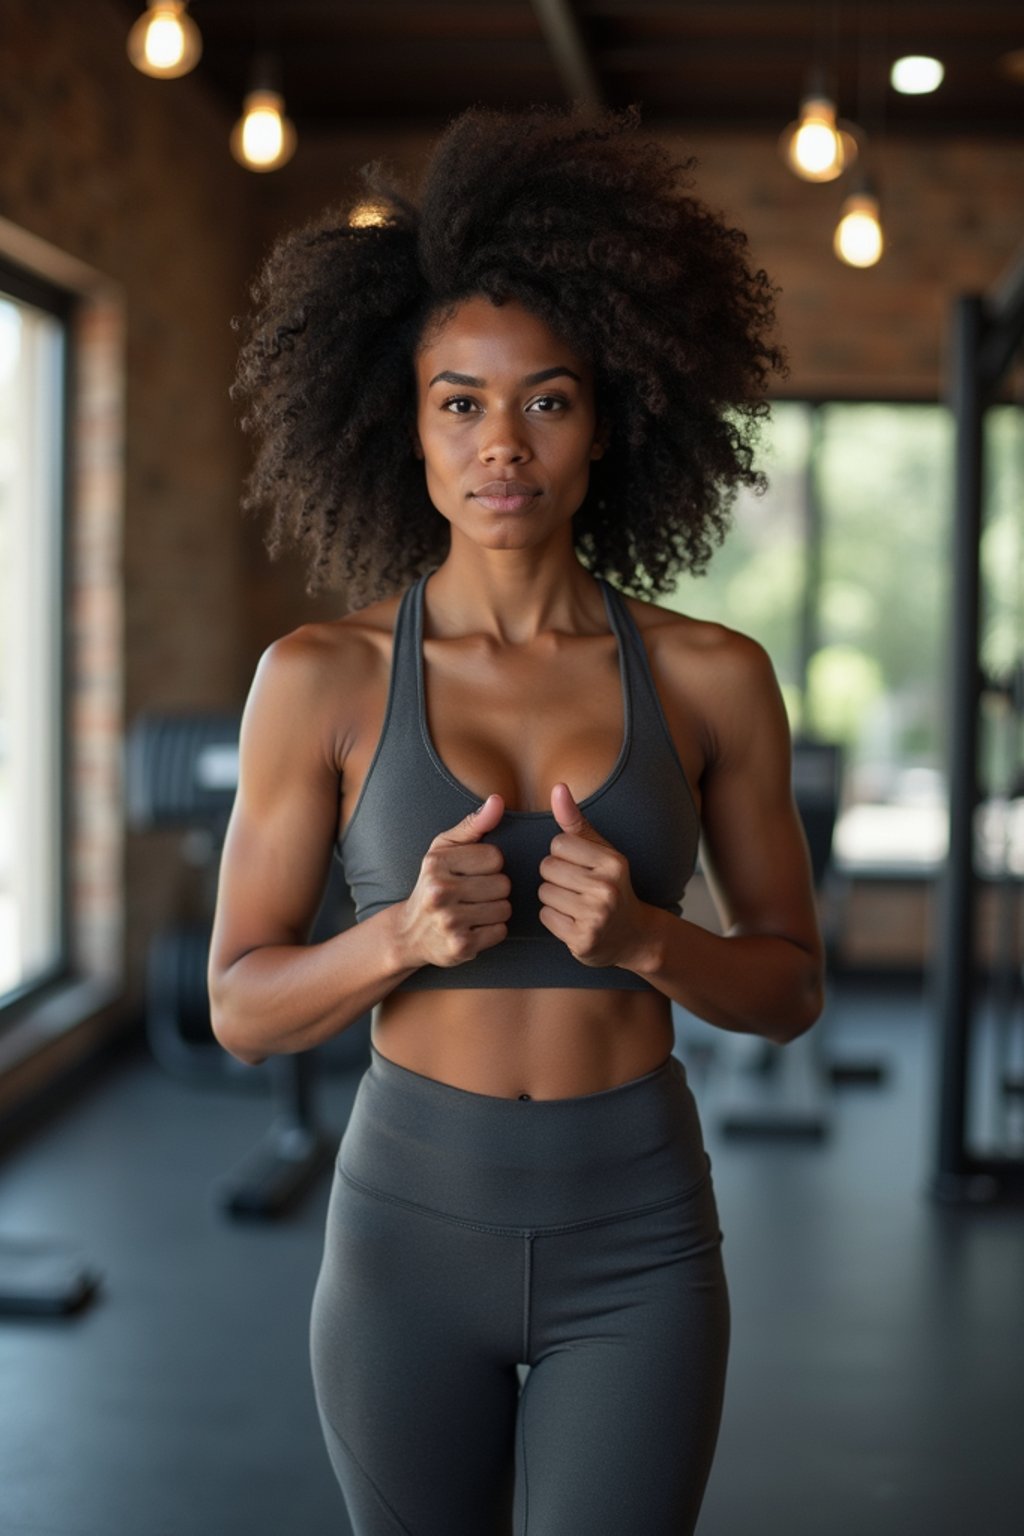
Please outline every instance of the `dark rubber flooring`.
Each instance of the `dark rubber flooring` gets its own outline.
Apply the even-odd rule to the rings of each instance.
[[[876,1061],[887,1069],[881,1085],[809,1081],[826,1124],[823,1138],[725,1135],[726,1121],[795,1095],[807,1113],[806,1085],[752,1065],[752,1037],[732,1037],[677,1012],[677,1052],[687,1061],[713,1163],[734,1317],[724,1419],[699,1529],[702,1536],[1014,1536],[1024,1530],[1024,1211],[1011,1205],[959,1207],[937,1204],[928,1193],[934,1145],[935,1024],[919,993],[846,986],[833,992],[820,1043],[823,1060]],[[141,1043],[111,1058],[71,1099],[6,1149],[0,1162],[0,1238],[59,1237],[75,1243],[104,1276],[96,1299],[77,1315],[58,1319],[0,1319],[0,1533],[4,1536],[349,1536],[349,1527],[320,1437],[307,1360],[307,1324],[328,1191],[326,1174],[292,1213],[275,1223],[230,1222],[214,1199],[218,1182],[258,1140],[270,1117],[266,1095],[236,1086],[196,1087],[166,1075]],[[316,1085],[317,1117],[335,1140],[342,1134],[360,1069],[336,1069]]]

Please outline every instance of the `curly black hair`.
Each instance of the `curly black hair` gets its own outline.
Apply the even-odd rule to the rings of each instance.
[[[596,413],[612,422],[607,453],[591,464],[588,492],[573,518],[574,549],[586,569],[645,599],[668,592],[683,568],[701,575],[725,532],[739,482],[763,495],[768,478],[752,467],[770,371],[789,373],[785,352],[770,342],[777,288],[745,262],[747,236],[686,191],[697,156],[677,162],[663,144],[639,133],[640,106],[591,112],[574,103],[512,112],[472,106],[448,123],[429,158],[417,199],[380,158],[358,169],[363,188],[273,243],[248,291],[255,308],[230,322],[244,333],[230,398],[249,402],[239,426],[260,440],[240,503],[246,512],[270,504],[273,518],[263,540],[272,560],[289,544],[308,555],[307,594],[337,583],[356,605],[392,593],[445,559],[451,527],[428,498],[423,463],[413,453],[410,431],[417,409],[414,358],[425,333],[470,295],[521,302],[588,360],[594,371]]]

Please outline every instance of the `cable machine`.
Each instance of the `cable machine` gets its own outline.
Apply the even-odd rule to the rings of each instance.
[[[976,859],[980,791],[979,754],[983,705],[999,699],[1008,763],[1004,778],[1004,826],[1009,826],[1012,807],[1024,800],[1019,728],[1024,717],[1024,653],[1006,678],[986,678],[980,665],[981,545],[985,496],[984,429],[986,415],[1024,340],[1024,253],[992,295],[962,294],[953,306],[947,392],[956,430],[953,532],[951,554],[953,576],[949,666],[949,849],[939,893],[935,975],[939,1024],[939,1090],[934,1169],[928,1193],[946,1203],[1024,1199],[1024,1149],[1010,1144],[1006,1114],[995,1117],[1002,1138],[997,1149],[981,1152],[971,1145],[970,1112],[977,1104],[976,1082],[986,1043],[1001,1112],[1021,1088],[1020,1072],[1010,1065],[1015,1016],[1022,1002],[1019,908],[1023,871],[1006,835],[996,891],[1000,917],[993,974],[997,1021],[989,1042],[980,1038],[975,968],[979,875]]]
[[[148,952],[146,1030],[155,1060],[170,1073],[194,1084],[239,1081],[271,1089],[273,1113],[265,1135],[236,1168],[218,1182],[217,1201],[232,1218],[274,1218],[288,1211],[330,1163],[338,1140],[320,1129],[314,1117],[311,1052],[277,1055],[258,1067],[244,1066],[216,1045],[211,1031],[206,978],[219,859],[237,786],[239,716],[221,713],[165,715],[143,713],[133,721],[126,744],[125,776],[128,823],[139,829],[162,828],[187,829],[191,859],[205,875],[201,915],[191,921],[181,921],[153,935]],[[314,923],[313,940],[336,930],[329,890]]]

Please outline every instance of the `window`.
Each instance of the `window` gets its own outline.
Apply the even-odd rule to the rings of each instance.
[[[981,598],[979,659],[986,681],[980,726],[979,772],[988,796],[981,808],[977,830],[979,868],[988,875],[1024,876],[1024,411],[1020,405],[995,404],[986,412],[983,445],[985,516],[981,545]]]
[[[843,801],[834,839],[836,862],[845,871],[934,874],[945,853],[947,835],[946,696],[954,424],[948,409],[937,404],[776,401],[755,461],[768,473],[770,488],[762,498],[744,490],[737,498],[732,529],[702,578],[682,577],[671,605],[699,617],[718,620],[759,640],[771,655],[786,701],[792,729],[843,743],[845,764]],[[1014,646],[1009,631],[1021,622],[1020,593],[1010,593],[1011,571],[1020,572],[1019,526],[1012,515],[1011,446],[1021,442],[1020,412],[1004,420],[1013,407],[993,407],[987,422],[989,443],[999,467],[991,476],[985,551],[989,586],[996,596],[986,642],[1007,656]],[[1006,551],[1016,535],[1016,562]]]
[[[63,725],[64,670],[63,521],[66,459],[67,339],[68,301],[63,294],[0,262],[0,1004],[26,995],[67,968],[66,878],[63,835],[65,735]]]

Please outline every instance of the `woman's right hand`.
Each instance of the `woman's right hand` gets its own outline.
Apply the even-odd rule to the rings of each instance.
[[[433,839],[422,861],[414,890],[402,904],[397,923],[398,940],[406,966],[430,964],[451,969],[472,959],[480,951],[500,943],[507,935],[507,921],[511,914],[509,875],[503,872],[504,856],[496,845],[480,843],[478,839],[497,825],[505,811],[501,795],[491,794],[482,806]]]

